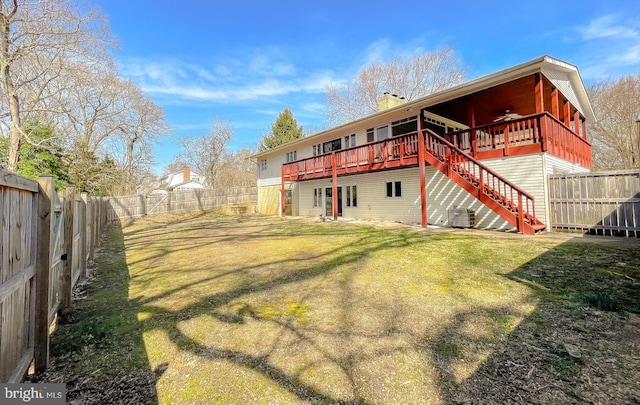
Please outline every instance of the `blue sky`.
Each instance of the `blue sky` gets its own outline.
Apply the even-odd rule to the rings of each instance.
[[[112,31],[122,44],[116,55],[121,75],[136,82],[150,98],[164,108],[168,122],[174,129],[171,137],[161,140],[156,146],[159,173],[177,153],[175,137],[206,132],[215,118],[230,122],[235,131],[229,149],[255,148],[261,134],[267,132],[280,111],[289,106],[300,125],[309,130],[324,129],[324,93],[328,84],[349,81],[366,63],[387,61],[391,57],[450,47],[468,68],[470,78],[476,78],[546,54],[577,65],[585,82],[640,73],[640,1],[543,0],[529,1],[375,1],[228,1],[185,0],[181,2],[160,0],[93,0],[109,18]]]

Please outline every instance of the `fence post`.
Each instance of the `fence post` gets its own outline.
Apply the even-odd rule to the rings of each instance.
[[[73,245],[74,231],[73,227],[75,200],[75,186],[68,186],[65,192],[63,209],[64,227],[64,250],[63,248],[64,265],[63,278],[61,288],[62,292],[61,303],[61,309],[67,308],[71,305],[73,270]]]
[[[94,214],[95,206],[93,197],[87,196],[86,202],[87,206],[87,220],[86,225],[88,228],[87,232],[88,236],[88,241],[87,245],[88,253],[88,259],[89,261],[93,260],[94,256],[94,224],[95,212]]]
[[[89,259],[90,251],[90,245],[87,241],[88,234],[87,230],[89,213],[88,194],[85,192],[81,192],[81,198],[83,202],[82,224],[81,227],[81,238],[83,241],[83,248],[82,250],[83,254],[82,259],[82,263],[84,263],[84,271],[86,277],[87,267],[87,263]]]
[[[36,373],[45,370],[49,363],[49,314],[50,300],[49,291],[50,287],[52,216],[53,211],[52,202],[52,197],[55,192],[55,182],[52,175],[41,175],[38,180],[39,185],[38,198],[38,209],[36,247],[35,303],[34,338],[34,360]]]

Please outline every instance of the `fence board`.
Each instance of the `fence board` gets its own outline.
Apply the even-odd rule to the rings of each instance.
[[[596,234],[640,237],[640,170],[627,170],[623,171],[600,172],[562,175],[554,175],[549,177],[551,224],[552,229],[561,230],[578,230]]]
[[[48,334],[56,313],[62,306],[62,299],[69,285],[71,273],[65,271],[65,254],[74,259],[71,268],[74,284],[86,268],[86,257],[90,254],[88,246],[95,247],[106,224],[106,199],[91,198],[92,216],[88,218],[84,200],[73,197],[75,206],[70,215],[68,227],[73,229],[73,237],[65,234],[65,214],[60,200],[54,190],[54,179],[50,176],[40,177],[41,186],[35,181],[0,170],[0,383],[21,382],[31,364],[35,364],[37,372],[48,364]],[[89,226],[92,232],[85,232]],[[96,221],[92,226],[89,221]]]
[[[204,189],[187,191],[159,193],[157,194],[110,197],[106,215],[108,221],[137,218],[149,215],[157,215],[202,210],[225,207],[254,207],[257,203],[257,187],[243,187],[219,189]]]

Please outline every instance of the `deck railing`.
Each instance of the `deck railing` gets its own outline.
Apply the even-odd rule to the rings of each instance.
[[[283,165],[283,176],[286,181],[293,181],[327,177],[331,177],[333,172],[333,156],[335,155],[336,168],[341,174],[364,172],[383,169],[416,165],[418,153],[418,132],[413,132],[406,134],[356,147],[338,151],[297,161]]]
[[[479,160],[546,152],[587,168],[591,168],[591,144],[575,133],[562,122],[546,112],[503,122],[486,125],[448,133],[443,138],[464,152]],[[289,163],[283,165],[283,176],[286,182],[331,177],[333,173],[333,156],[335,155],[336,169],[340,175],[416,165],[418,153],[418,135],[417,131],[356,147],[345,149]]]
[[[587,168],[591,168],[591,144],[583,138],[579,136],[563,123],[547,112],[507,121],[447,133],[444,138],[465,152],[481,160],[501,157],[543,152],[547,152]]]

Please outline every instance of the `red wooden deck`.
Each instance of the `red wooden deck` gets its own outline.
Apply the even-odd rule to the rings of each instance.
[[[506,122],[473,128],[446,134],[444,138],[458,148],[478,160],[546,152],[591,169],[591,145],[586,141],[548,113],[541,113]],[[364,145],[334,152],[336,161],[336,172],[338,176],[404,167],[418,166],[418,134],[415,132]],[[301,160],[283,165],[283,174],[285,181],[300,181],[333,177],[333,158],[331,153]]]
[[[301,181],[333,177],[335,186],[337,176],[417,166],[421,163],[419,157],[445,174],[523,233],[533,233],[546,227],[535,218],[534,198],[482,164],[480,160],[547,152],[587,168],[591,168],[591,145],[547,112],[513,120],[450,133],[442,137],[429,130],[411,133],[357,147],[347,149],[282,165],[282,184],[287,181]],[[423,226],[426,226],[426,219],[423,211]]]

